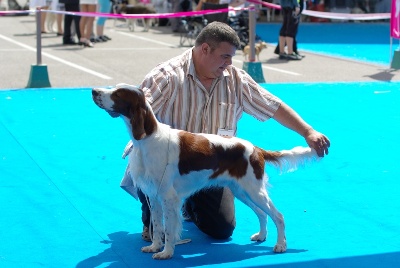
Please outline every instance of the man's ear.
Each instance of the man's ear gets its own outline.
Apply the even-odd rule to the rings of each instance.
[[[201,51],[204,53],[202,54],[206,54],[207,55],[210,51],[211,48],[210,47],[207,43],[203,43],[201,46]]]

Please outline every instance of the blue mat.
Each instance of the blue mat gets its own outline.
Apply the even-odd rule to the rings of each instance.
[[[90,89],[12,90],[0,90],[0,201],[2,205],[0,260],[0,267],[158,267],[162,265],[177,267],[326,267],[331,268],[344,267],[383,268],[400,266],[400,202],[398,196],[399,157],[400,117],[398,107],[400,100],[400,83],[320,83],[314,84],[273,84],[264,86],[295,108],[308,122],[330,137],[332,145],[329,156],[319,162],[293,173],[281,175],[272,168],[268,168],[271,186],[269,191],[276,205],[286,217],[288,252],[283,254],[273,254],[272,249],[276,240],[276,230],[270,220],[268,241],[261,243],[250,242],[249,236],[258,230],[258,218],[246,207],[237,201],[237,227],[231,240],[219,241],[207,237],[190,223],[185,223],[183,237],[193,239],[191,243],[177,247],[173,259],[161,262],[152,260],[150,254],[141,253],[140,248],[148,243],[141,240],[140,204],[118,187],[127,161],[120,158],[128,136],[121,120],[113,119],[93,104]],[[240,122],[238,135],[268,149],[285,149],[305,144],[302,138],[272,121],[261,123],[249,116],[244,116]]]
[[[341,57],[389,66],[393,56],[393,51],[399,48],[399,40],[394,39],[392,46],[390,44],[390,26],[388,22],[383,23],[300,23],[297,38],[299,51],[306,51],[328,55],[337,57]],[[256,32],[264,41],[277,44],[281,24],[277,23],[270,23],[266,24],[257,24]]]

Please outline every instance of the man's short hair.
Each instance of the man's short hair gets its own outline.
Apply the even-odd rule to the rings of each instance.
[[[196,39],[195,46],[199,46],[205,43],[209,44],[212,49],[216,49],[221,42],[226,42],[234,46],[238,49],[240,48],[240,40],[237,34],[230,26],[225,23],[215,21],[206,25],[199,34]]]

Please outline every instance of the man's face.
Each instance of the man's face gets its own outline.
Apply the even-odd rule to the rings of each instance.
[[[221,76],[226,67],[232,64],[232,58],[236,52],[236,47],[226,42],[222,42],[213,50],[208,44],[204,44],[203,51],[205,53],[204,64],[208,78],[216,78]]]

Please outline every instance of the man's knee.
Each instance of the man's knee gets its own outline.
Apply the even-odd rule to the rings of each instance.
[[[198,226],[200,230],[208,235],[213,238],[218,239],[227,239],[232,236],[233,232],[235,228],[236,224],[235,222],[228,222],[222,221],[224,222],[220,222],[209,225],[203,226]]]

